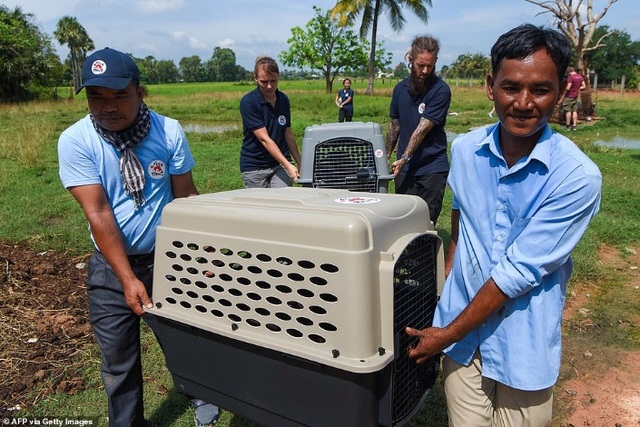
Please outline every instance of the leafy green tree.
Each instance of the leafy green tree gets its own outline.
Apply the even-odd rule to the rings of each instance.
[[[288,50],[280,53],[279,58],[285,65],[292,66],[302,69],[309,68],[313,71],[317,71],[324,77],[326,92],[331,93],[335,78],[341,74],[356,74],[357,70],[366,67],[368,46],[361,43],[355,32],[339,25],[331,19],[329,11],[323,12],[320,8],[313,6],[316,16],[307,22],[304,29],[300,27],[291,28],[292,36],[287,40]]]
[[[626,31],[612,30],[607,25],[597,27],[594,33],[594,38],[599,39],[607,35],[609,36],[604,40],[602,47],[594,51],[589,52],[587,56],[592,69],[597,73],[602,82],[619,80],[623,74],[630,80],[636,77],[637,69],[637,65],[640,64],[640,41],[632,41],[630,35]]]
[[[159,60],[156,64],[157,83],[174,83],[180,81],[180,75],[177,67],[172,60]]]
[[[159,78],[157,68],[158,61],[153,55],[149,55],[142,59],[138,58],[134,58],[135,62],[139,69],[141,81],[147,84],[155,84],[159,83]]]
[[[432,0],[338,0],[331,12],[331,17],[338,17],[338,21],[341,26],[348,26],[354,23],[357,17],[361,14],[362,16],[359,33],[360,37],[364,40],[371,29],[371,40],[370,44],[371,48],[369,56],[369,82],[365,94],[373,94],[374,81],[376,74],[376,60],[377,36],[379,17],[385,10],[393,31],[400,32],[404,27],[406,20],[403,13],[402,8],[407,7],[422,21],[426,24],[428,21],[428,15],[427,6],[432,6]]]
[[[238,81],[238,69],[236,63],[236,56],[232,49],[228,48],[215,47],[211,58],[208,62],[207,67],[209,71],[209,75],[210,81],[217,81],[221,82]]]
[[[33,92],[34,86],[41,86],[45,83],[49,64],[48,59],[53,53],[50,40],[46,35],[42,33],[34,23],[32,14],[23,13],[21,7],[15,7],[12,11],[0,3],[0,102],[11,102],[25,100],[34,96]]]
[[[409,74],[409,70],[406,63],[401,62],[396,65],[396,66],[393,71],[395,77],[399,79],[403,79],[406,78]]]
[[[193,55],[193,56],[181,58],[179,62],[180,73],[182,78],[185,82],[199,82],[205,80],[205,72],[203,63],[201,62],[201,58],[197,55]]]
[[[69,54],[71,59],[73,80],[73,85],[76,92],[81,86],[81,68],[83,63],[86,58],[86,53],[95,48],[92,40],[89,36],[84,27],[79,23],[75,17],[65,16],[58,21],[54,36],[62,45],[67,45],[69,49]]]
[[[467,53],[458,56],[456,60],[452,63],[447,71],[449,76],[468,78],[481,79],[485,77],[491,70],[491,65],[490,58],[480,53],[473,54]]]

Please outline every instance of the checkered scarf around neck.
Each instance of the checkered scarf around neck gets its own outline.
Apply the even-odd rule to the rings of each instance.
[[[133,127],[125,131],[115,132],[107,130],[102,127],[90,116],[94,127],[98,134],[115,147],[121,155],[120,162],[120,170],[123,181],[123,186],[127,195],[133,195],[136,210],[142,206],[145,202],[143,191],[145,184],[145,179],[144,170],[140,162],[133,151],[133,149],[149,132],[151,127],[151,123],[149,110],[145,103],[141,103],[136,122]]]

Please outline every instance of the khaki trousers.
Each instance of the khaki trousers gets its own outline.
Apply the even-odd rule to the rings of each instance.
[[[449,422],[449,426],[456,427],[465,427],[469,426],[480,427],[536,427],[549,426],[552,418],[553,387],[537,391],[524,391],[512,388],[493,380],[482,377],[482,362],[477,351],[469,366],[461,365],[446,356],[443,359],[444,388],[446,397]]]

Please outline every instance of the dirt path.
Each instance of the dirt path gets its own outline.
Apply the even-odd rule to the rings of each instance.
[[[598,286],[578,284],[573,287],[565,309],[565,329],[569,328],[573,329],[569,335],[565,334],[561,380],[556,390],[556,407],[563,416],[556,425],[576,427],[627,427],[640,426],[640,352],[631,352],[597,344],[591,337],[596,328],[590,308],[590,299],[597,296]],[[621,328],[629,327],[636,328],[640,327],[640,257],[637,250],[630,247],[624,257],[614,248],[603,246],[599,252],[600,263],[613,274],[621,274],[625,277],[623,291],[625,296],[636,309],[631,315],[632,322],[617,320]]]

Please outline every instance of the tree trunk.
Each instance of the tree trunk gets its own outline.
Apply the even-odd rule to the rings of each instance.
[[[595,111],[595,106],[592,102],[592,93],[589,87],[580,93],[581,106],[581,110],[582,114],[587,121],[590,121],[590,118],[594,115]]]
[[[70,50],[71,55],[72,65],[72,70],[74,86],[74,92],[77,92],[80,88],[82,84],[81,77],[81,71],[78,62],[78,56],[73,46]]]
[[[380,1],[376,1],[374,12],[374,17],[372,27],[371,47],[369,61],[369,79],[367,88],[365,92],[366,95],[373,95],[373,89],[376,71],[375,59],[376,57],[376,49],[377,33],[378,21],[380,10]]]

